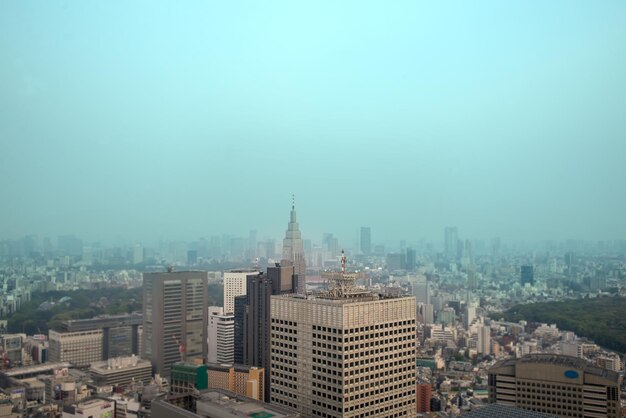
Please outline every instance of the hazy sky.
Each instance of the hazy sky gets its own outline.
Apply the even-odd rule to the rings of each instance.
[[[0,240],[33,233],[40,236],[73,233],[88,239],[189,239],[223,233],[247,236],[248,229],[258,229],[259,237],[284,235],[293,192],[304,237],[318,241],[326,230],[351,240],[360,225],[371,225],[374,242],[421,238],[443,240],[443,227],[456,224],[461,237],[520,239],[626,239],[626,1],[610,1],[376,2],[100,1],[48,1],[0,0]]]

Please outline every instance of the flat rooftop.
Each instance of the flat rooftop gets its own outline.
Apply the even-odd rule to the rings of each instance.
[[[527,355],[518,359],[510,359],[499,361],[492,366],[493,369],[500,367],[514,366],[517,364],[541,364],[560,365],[583,371],[584,373],[602,377],[614,381],[619,381],[619,375],[617,372],[599,367],[583,359],[570,356],[554,354],[546,354],[536,353]]]
[[[213,408],[217,407],[221,409],[232,416],[241,417],[268,418],[283,418],[298,417],[299,414],[278,406],[272,405],[254,400],[234,393],[229,391],[218,389],[211,389],[201,393],[197,401],[198,414],[201,411],[203,403]]]
[[[501,405],[497,404],[491,404],[487,406],[462,415],[463,418],[467,417],[468,418],[558,418],[557,416],[548,414]]]

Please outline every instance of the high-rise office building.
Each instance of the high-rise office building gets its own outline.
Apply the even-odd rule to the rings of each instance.
[[[245,295],[246,291],[246,277],[249,275],[255,275],[259,273],[259,271],[252,269],[235,269],[224,272],[224,278],[223,276],[224,286],[224,313],[234,313],[234,299],[236,296]]]
[[[479,354],[486,355],[490,354],[491,348],[491,330],[489,326],[483,326],[478,326],[478,334],[477,353]]]
[[[362,253],[367,255],[371,254],[371,228],[369,227],[361,227],[360,232],[360,249]]]
[[[444,233],[445,244],[444,247],[445,255],[448,260],[456,260],[458,255],[458,227],[446,227]]]
[[[533,285],[534,283],[534,270],[532,265],[522,265],[520,271],[520,278],[521,284],[522,286],[528,283],[528,284]]]
[[[417,260],[416,259],[416,252],[415,250],[411,248],[407,248],[406,251],[406,270],[410,272],[414,272],[416,269]]]
[[[302,236],[299,227],[296,217],[295,204],[292,204],[292,209],[290,214],[290,218],[283,243],[283,260],[289,261],[293,264],[295,273],[298,279],[298,286],[296,291],[300,293],[306,293],[306,266]],[[285,265],[289,264],[282,261],[281,264]]]
[[[415,297],[386,298],[352,287],[347,280],[340,279],[328,293],[314,296],[283,295],[271,297],[271,402],[297,411],[304,417],[356,417],[365,416],[388,417],[411,417],[416,415],[415,381],[416,377],[416,304]]]
[[[225,364],[234,362],[234,338],[235,318],[233,313],[225,314],[221,307],[209,307],[208,312],[208,350],[207,361]]]
[[[208,300],[207,287],[208,277],[206,272],[199,271],[143,273],[143,311],[142,358],[152,360],[153,372],[165,377],[169,376],[169,372],[172,364],[179,361],[204,361],[207,355],[207,316]]]
[[[267,268],[267,274],[248,275],[247,279],[246,294],[235,298],[235,321],[234,332],[235,336],[234,361],[241,364],[263,368],[266,375],[266,381],[270,382],[270,329],[269,325],[270,315],[270,295],[290,294],[295,293],[297,277],[294,273],[294,266],[290,263],[287,267],[280,264]],[[269,383],[264,388],[263,398],[269,400]]]
[[[601,417],[616,418],[620,417],[620,375],[616,372],[598,367],[584,360],[573,357],[553,354],[531,354],[521,358],[502,360],[493,365],[488,372],[489,402],[551,414],[563,417]]]

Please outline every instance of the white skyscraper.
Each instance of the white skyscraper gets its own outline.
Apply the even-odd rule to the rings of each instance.
[[[209,307],[208,312],[208,351],[207,360],[209,363],[232,364],[234,361],[234,314],[224,314],[223,308],[219,307]]]
[[[258,275],[259,271],[252,269],[235,269],[224,272],[224,313],[234,313],[234,298],[237,296],[245,295],[246,291],[247,275]]]
[[[491,348],[491,338],[490,334],[491,330],[489,326],[483,326],[478,326],[478,339],[477,350],[478,354],[486,355],[490,354]]]

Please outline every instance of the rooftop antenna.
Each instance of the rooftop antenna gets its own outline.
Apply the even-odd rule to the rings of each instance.
[[[295,209],[295,194],[292,194],[292,209]]]

